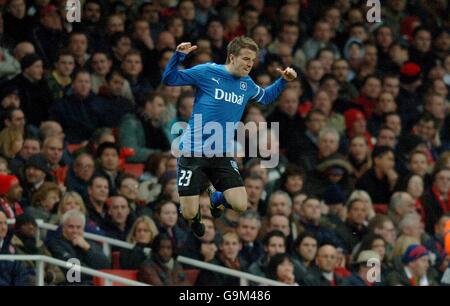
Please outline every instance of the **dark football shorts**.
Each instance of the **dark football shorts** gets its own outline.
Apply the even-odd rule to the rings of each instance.
[[[231,157],[180,157],[178,160],[177,175],[177,180],[178,192],[180,196],[191,196],[198,195],[208,187],[210,181],[216,189],[222,192],[228,189],[236,187],[240,187],[244,185],[235,160]]]

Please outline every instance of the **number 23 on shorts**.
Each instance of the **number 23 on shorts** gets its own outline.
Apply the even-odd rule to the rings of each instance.
[[[189,186],[190,184],[191,179],[192,175],[192,171],[190,170],[181,170],[180,172],[181,176],[179,178],[178,182],[178,186]]]

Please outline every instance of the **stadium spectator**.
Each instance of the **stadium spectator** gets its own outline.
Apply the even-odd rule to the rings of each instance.
[[[103,224],[107,213],[106,201],[108,197],[110,188],[109,187],[108,179],[103,176],[93,175],[90,180],[88,187],[88,198],[85,199],[86,208],[90,219],[96,223],[100,228]]]
[[[20,185],[19,181],[17,177],[12,175],[8,175],[0,174],[0,210],[5,214],[8,219],[13,219],[24,213],[23,209],[19,202],[21,201],[22,197],[23,189]]]
[[[120,265],[121,269],[138,269],[141,264],[148,258],[148,254],[151,247],[152,243],[155,238],[159,233],[155,223],[152,219],[146,216],[142,216],[137,218],[130,230],[127,240],[127,242],[133,244],[134,248],[130,250],[128,249],[120,249]]]
[[[278,253],[273,256],[270,260],[268,264],[267,271],[268,269],[267,275],[268,277],[277,281],[282,282],[288,285],[299,285],[295,280],[295,274],[294,276],[295,267],[294,262],[287,253]]]
[[[78,193],[84,198],[88,198],[88,184],[90,180],[94,174],[95,170],[95,166],[94,159],[89,153],[80,153],[75,159],[68,171],[65,184],[69,190],[74,191]]]
[[[103,253],[99,245],[95,243],[86,241],[83,236],[86,218],[84,214],[78,210],[69,210],[62,216],[62,234],[51,240],[48,245],[48,249],[55,258],[66,261],[75,258],[79,260],[81,265],[94,269],[106,269],[110,268],[111,264],[108,258]],[[87,284],[91,283],[91,277],[82,276],[81,283]]]
[[[134,216],[131,212],[130,208],[126,200],[123,196],[111,196],[107,201],[107,214],[103,223],[101,229],[105,232],[106,236],[119,240],[126,241],[128,235],[134,222]]]
[[[259,258],[260,258],[264,251],[262,243],[257,239],[259,231],[261,227],[261,220],[259,215],[255,212],[247,211],[239,215],[238,221],[237,232],[242,242],[243,246],[240,252],[239,256],[245,261],[249,263],[253,263]]]
[[[25,212],[30,215],[36,219],[40,219],[47,223],[56,217],[57,208],[58,208],[62,194],[60,189],[58,185],[54,183],[49,182],[45,182],[33,193],[31,201],[31,206],[25,208]]]
[[[138,271],[138,281],[144,282],[152,285],[161,286],[178,286],[187,285],[184,273],[180,264],[177,260],[177,249],[173,240],[165,233],[161,233],[153,239],[151,257],[142,263]]]
[[[154,213],[154,219],[160,233],[166,234],[173,242],[173,246],[178,249],[180,249],[185,245],[187,238],[187,231],[178,224],[178,210],[176,205],[173,202],[165,200],[155,206]]]

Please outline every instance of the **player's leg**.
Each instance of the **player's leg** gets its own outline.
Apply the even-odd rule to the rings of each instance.
[[[238,212],[242,212],[246,210],[247,204],[247,194],[236,163],[232,158],[225,157],[221,158],[216,158],[212,161],[211,159],[209,176],[213,184],[219,191],[216,190],[212,185],[207,189],[211,199],[211,213],[216,218],[220,216],[222,210],[226,208],[232,209]]]
[[[190,222],[191,228],[193,230],[194,234],[200,237],[204,235],[204,226],[202,222],[199,206],[199,196],[201,188],[205,183],[206,177],[202,170],[201,163],[203,162],[198,158],[192,158],[182,157],[178,160],[177,179],[177,185],[180,198],[180,207],[181,213],[186,221]]]
[[[199,206],[199,195],[192,196],[180,196],[180,206],[181,212],[185,220],[191,221],[191,228],[195,235],[200,237],[204,235],[205,229],[203,224]]]

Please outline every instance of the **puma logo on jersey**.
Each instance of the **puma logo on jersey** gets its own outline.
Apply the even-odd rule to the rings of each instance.
[[[228,93],[230,92],[226,92],[221,89],[216,88],[215,91],[215,99],[220,100],[224,100],[227,102],[229,102],[235,104],[242,105],[242,104],[244,100],[244,94],[240,95],[236,95],[234,92]]]
[[[210,78],[217,83],[219,86],[219,79],[217,78]]]

